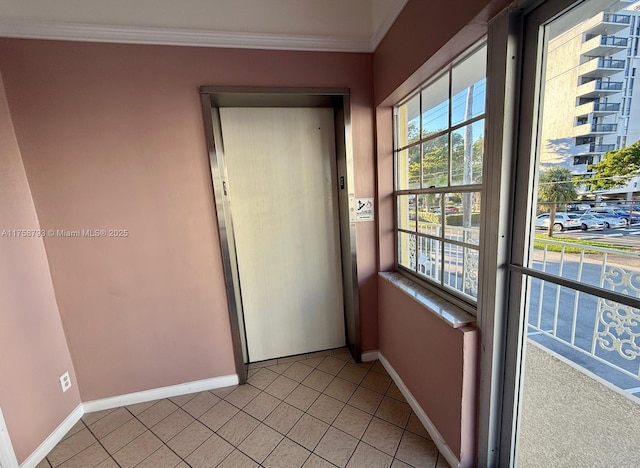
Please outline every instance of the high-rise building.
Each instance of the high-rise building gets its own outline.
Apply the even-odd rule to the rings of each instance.
[[[545,165],[561,165],[569,168],[576,174],[587,174],[589,165],[598,162],[606,152],[626,147],[640,139],[640,59],[639,50],[640,24],[640,2],[633,4],[620,1],[607,11],[598,13],[550,40],[547,55],[544,99],[547,105],[553,105],[553,112],[545,111],[541,133],[541,162]],[[640,196],[640,178],[634,178],[626,186],[587,195],[632,199],[635,191]]]

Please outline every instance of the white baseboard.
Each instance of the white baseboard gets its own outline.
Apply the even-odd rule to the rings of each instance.
[[[81,403],[67,417],[27,459],[19,466],[0,409],[0,468],[35,468],[81,418],[84,414],[123,406],[204,391],[235,385],[240,382],[237,374],[223,376],[154,389]]]
[[[440,452],[445,458],[451,467],[456,467],[460,466],[460,462],[455,455],[433,423],[428,417],[415,398],[411,393],[398,374],[392,366],[383,355],[378,352],[378,358],[407,401],[410,406],[416,414]]]
[[[8,432],[1,408],[0,409],[0,467],[4,468],[5,466],[8,468],[18,468],[18,463],[16,457]]]
[[[369,362],[374,361],[379,359],[380,354],[378,350],[363,352],[361,356],[362,363],[363,362]]]
[[[80,420],[84,413],[82,404],[79,404],[65,419],[45,440],[20,466],[20,468],[35,468],[47,455],[63,438],[76,423]]]
[[[237,374],[233,374],[224,376],[196,381],[170,386],[158,388],[101,399],[90,401],[83,403],[84,412],[89,413],[140,403],[192,393],[210,390],[239,384],[239,379]]]

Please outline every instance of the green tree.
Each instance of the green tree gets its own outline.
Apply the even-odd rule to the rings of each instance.
[[[413,120],[408,123],[407,130],[407,138],[408,142],[412,142],[417,140],[420,138],[419,131],[420,128],[419,125],[420,124],[418,118],[414,118]]]
[[[449,149],[448,136],[446,134],[425,142],[422,147],[423,155],[423,168],[422,179],[425,187],[447,185],[448,180],[449,156]]]
[[[449,166],[449,136],[447,134],[425,141],[422,145],[422,180],[420,176],[420,153],[416,151],[409,151],[409,181],[421,181],[424,188],[432,186],[444,186],[448,184]],[[472,145],[472,170],[474,183],[481,181],[483,155],[484,151],[484,139],[481,135]],[[464,137],[459,133],[454,131],[451,135],[451,163],[454,168],[462,168],[464,161]],[[457,177],[463,177],[458,174]]]
[[[409,158],[409,180],[421,180],[424,187],[447,185],[448,181],[449,163],[449,139],[447,134],[441,136],[425,141],[422,145],[422,167],[423,165],[422,180],[420,177],[420,153],[410,153]],[[463,148],[463,139],[461,135],[457,133],[453,133],[451,137],[453,145],[453,152],[454,156],[459,153],[462,154]]]
[[[538,195],[539,202],[548,203],[550,206],[550,215],[548,233],[549,238],[553,236],[553,228],[555,221],[556,207],[558,203],[566,203],[574,200],[577,196],[577,191],[574,184],[571,171],[569,169],[560,167],[553,167],[544,171],[541,175],[539,180]]]
[[[594,172],[593,176],[588,180],[591,186],[591,190],[608,189],[626,185],[632,177],[640,175],[640,141],[618,150],[607,152],[602,159],[598,163],[588,166],[589,170]]]

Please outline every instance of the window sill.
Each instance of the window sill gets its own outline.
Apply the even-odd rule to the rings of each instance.
[[[403,275],[397,272],[379,272],[379,276],[392,284],[409,296],[432,313],[448,324],[453,328],[459,328],[463,326],[476,323],[476,318],[469,313],[430,292],[425,288]]]

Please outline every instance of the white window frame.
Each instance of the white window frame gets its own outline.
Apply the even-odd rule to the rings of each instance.
[[[422,286],[446,299],[455,305],[475,316],[478,301],[445,285],[444,252],[440,256],[440,281],[436,281],[418,272],[418,260],[414,271],[399,262],[399,232],[408,232],[398,226],[398,197],[405,195],[415,195],[417,202],[418,195],[431,194],[440,194],[440,214],[444,215],[446,211],[444,194],[472,192],[479,193],[483,206],[485,197],[484,169],[487,147],[486,143],[487,127],[488,94],[486,90],[484,112],[454,125],[451,121],[452,116],[453,94],[451,86],[453,69],[487,45],[487,38],[485,37],[468,48],[457,57],[442,68],[408,96],[393,106],[393,128],[394,208],[394,254],[396,271],[403,273]],[[397,156],[400,152],[435,139],[444,135],[448,135],[448,184],[438,187],[397,189]],[[451,162],[452,158],[451,133],[481,121],[484,122],[483,178],[482,183],[451,185]],[[446,75],[448,75],[448,97],[449,115],[447,129],[422,137],[422,91]],[[404,146],[398,146],[398,109],[416,96],[420,96],[419,139]],[[443,250],[446,243],[478,252],[478,274],[481,270],[482,254],[482,220],[480,224],[480,241],[477,245],[464,242],[457,242],[446,237],[445,232],[445,220],[442,216],[439,235],[422,234],[417,232],[417,225],[414,233],[417,239],[432,239],[439,242]],[[488,82],[488,65],[485,74],[485,82]],[[481,208],[481,219],[485,216]],[[422,160],[420,174],[422,180]],[[476,286],[480,289],[479,279]],[[416,256],[419,249],[416,245]]]
[[[540,27],[554,17],[579,4],[582,0],[523,0],[518,7],[497,16],[489,25],[488,42],[487,90],[488,108],[485,166],[483,181],[486,187],[483,204],[481,283],[477,321],[481,332],[480,383],[478,433],[478,467],[515,466],[516,445],[523,351],[522,343],[525,337],[523,314],[524,289],[529,275],[540,275],[526,268],[530,226],[532,218],[533,149],[536,143],[534,122],[537,117],[540,98],[537,73],[539,69]],[[545,278],[587,293],[596,293],[593,287],[567,282],[557,278]],[[633,298],[620,298],[603,291],[598,292],[621,302],[638,305]]]

